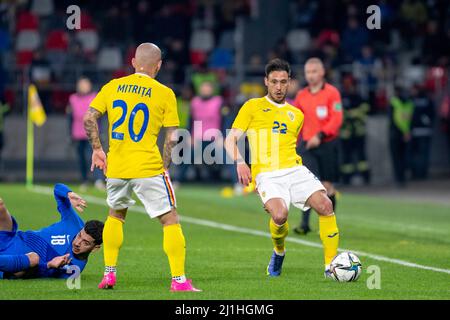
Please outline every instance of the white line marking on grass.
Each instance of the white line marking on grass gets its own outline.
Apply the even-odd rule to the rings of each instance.
[[[224,230],[228,231],[237,232],[249,235],[261,236],[262,237],[271,238],[270,233],[252,229],[225,224],[212,221],[185,216],[180,216],[181,220],[188,223]],[[398,259],[395,259],[361,251],[356,251],[338,248],[339,251],[350,251],[361,257],[365,257],[380,261],[396,264],[408,267],[450,274],[450,269],[446,269],[422,265]],[[306,246],[318,248],[322,248],[322,244],[310,241],[287,237],[285,241],[300,244]],[[95,196],[83,195],[83,198],[89,202],[99,205],[107,206],[106,200]],[[42,186],[36,186],[31,190],[36,193],[52,195],[54,191],[50,188]],[[147,214],[144,208],[140,206],[134,206],[128,210]]]

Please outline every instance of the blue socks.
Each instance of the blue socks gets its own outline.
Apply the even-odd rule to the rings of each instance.
[[[29,268],[30,266],[30,262],[28,256],[24,254],[20,255],[0,255],[0,271],[2,272],[15,273]]]

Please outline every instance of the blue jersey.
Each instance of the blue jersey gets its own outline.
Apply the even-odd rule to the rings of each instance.
[[[0,249],[0,254],[18,255],[31,252],[35,252],[40,256],[40,261],[37,273],[37,277],[45,277],[68,278],[71,274],[66,272],[69,265],[77,265],[82,272],[88,260],[80,260],[75,257],[72,251],[72,241],[82,229],[85,226],[83,221],[72,207],[69,199],[67,195],[71,190],[63,184],[56,184],[54,188],[54,194],[57,205],[57,209],[61,216],[60,221],[42,229],[34,231],[17,231],[17,225],[15,221],[11,239],[9,243],[3,246],[3,250]],[[58,269],[47,269],[47,263],[57,256],[61,256],[69,253],[72,260],[70,264]]]

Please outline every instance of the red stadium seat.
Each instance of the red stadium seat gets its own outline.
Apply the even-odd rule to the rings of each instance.
[[[95,25],[92,20],[92,18],[89,14],[82,10],[80,20],[81,29],[77,31],[95,30],[97,29],[95,26]]]
[[[63,31],[59,30],[55,30],[50,32],[47,38],[46,43],[46,48],[50,50],[67,50],[68,46],[68,38],[67,34]]]
[[[39,26],[39,21],[36,15],[35,15],[30,12],[25,11],[20,13],[19,14],[17,18],[16,31],[17,32],[19,32],[25,30],[38,30]]]
[[[121,68],[117,70],[112,73],[112,78],[115,79],[127,76],[130,74],[123,68]]]
[[[127,50],[125,56],[125,58],[124,65],[129,66],[131,65],[132,58],[133,58],[135,54],[136,48],[135,46],[130,46]]]
[[[201,65],[207,61],[207,53],[203,51],[191,51],[190,54],[190,60],[192,65],[197,65],[195,66]]]
[[[16,97],[15,91],[11,89],[5,89],[4,93],[4,97],[6,104],[7,102],[10,106],[14,106],[15,105]]]
[[[51,104],[54,110],[61,113],[65,112],[71,93],[60,89],[57,89],[53,91],[51,98]]]
[[[33,59],[34,51],[20,51],[16,53],[16,62],[18,66],[26,66],[30,65]]]

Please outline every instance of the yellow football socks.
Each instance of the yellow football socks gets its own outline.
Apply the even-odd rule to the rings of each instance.
[[[319,216],[319,221],[320,237],[322,241],[324,250],[324,254],[325,266],[329,265],[334,257],[336,256],[339,243],[339,231],[336,222],[336,218],[334,214],[330,216]]]
[[[185,273],[185,258],[186,248],[185,239],[180,224],[174,224],[163,227],[163,248],[168,257],[172,278],[180,277],[184,277]]]
[[[104,255],[104,259],[105,265],[107,270],[111,271],[115,271],[115,266],[116,268],[120,248],[121,248],[123,241],[123,222],[117,218],[110,216],[109,215],[104,225],[103,234]]]
[[[275,224],[275,223],[272,218],[270,221],[269,225],[273,243],[274,245],[274,249],[276,253],[280,254],[284,253],[285,249],[285,238],[287,237],[289,230],[289,226],[287,220],[284,224],[280,225]]]

